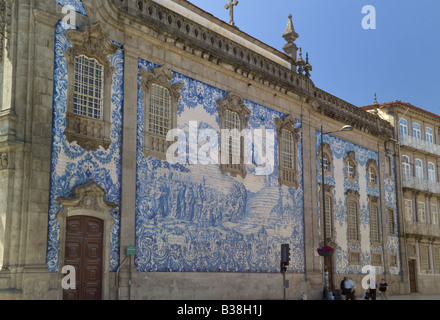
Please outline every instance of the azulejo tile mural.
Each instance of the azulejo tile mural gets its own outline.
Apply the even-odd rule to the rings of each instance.
[[[89,153],[75,143],[68,143],[64,134],[66,125],[67,89],[67,68],[64,53],[71,45],[66,36],[66,28],[70,27],[60,21],[56,26],[55,41],[55,55],[52,142],[50,193],[47,262],[47,266],[50,272],[56,272],[60,263],[58,259],[59,251],[60,230],[56,219],[62,208],[57,200],[62,197],[71,197],[74,188],[93,178],[106,192],[106,201],[120,205],[122,128],[123,88],[123,79],[124,55],[121,48],[109,59],[115,70],[112,81],[111,106],[111,144],[108,150],[100,149]],[[119,263],[119,214],[120,208],[117,208],[108,213],[114,218],[114,224],[112,228],[110,262],[111,271],[115,271]]]
[[[362,266],[372,265],[372,253],[379,253],[383,256],[384,251],[382,246],[375,246],[371,244],[370,237],[369,196],[380,198],[380,180],[375,188],[367,184],[367,161],[372,160],[379,164],[379,153],[331,135],[323,135],[323,143],[329,145],[332,154],[331,169],[331,176],[325,176],[325,185],[332,186],[333,200],[334,236],[337,246],[334,259],[337,273],[342,274],[357,274],[362,273]],[[348,241],[347,222],[347,206],[346,193],[351,190],[359,193],[359,225],[360,239],[359,243],[353,244]],[[397,221],[396,185],[394,175],[395,165],[391,156],[392,176],[384,176],[384,186],[385,192],[384,197],[386,207],[394,209],[395,221]],[[349,152],[354,152],[357,164],[356,177],[353,181],[346,180],[344,160]],[[399,254],[399,240],[397,236],[388,235],[384,242],[387,247],[388,254]],[[349,264],[349,253],[350,249],[361,253],[361,264]],[[321,139],[321,132],[316,129],[316,153],[319,158]],[[322,183],[321,163],[317,160],[317,177],[318,183]],[[400,274],[401,270],[399,263],[396,267],[390,267],[391,274]],[[322,195],[318,189],[318,212],[319,216]],[[376,266],[376,273],[384,273],[383,262],[381,266]],[[381,155],[385,164],[385,152]],[[385,172],[384,165],[381,170],[381,174]],[[384,211],[380,215],[387,215]]]
[[[170,164],[151,157],[145,158],[143,150],[144,102],[139,76],[138,98],[137,169],[136,226],[136,242],[137,248],[136,267],[138,271],[145,272],[155,271],[162,272],[279,272],[279,264],[280,244],[290,243],[292,260],[289,271],[296,272],[304,272],[304,236],[301,139],[300,137],[298,157],[300,172],[299,188],[280,187],[278,180],[277,157],[275,156],[275,171],[269,176],[255,176],[255,165],[248,165],[246,178],[234,178],[226,174],[222,174],[218,165],[208,165]],[[189,121],[198,121],[199,128],[220,129],[217,101],[224,100],[226,92],[173,71],[173,82],[183,83],[178,113],[178,128],[187,131]],[[262,128],[275,129],[275,119],[285,117],[285,115],[245,99],[245,104],[251,112],[248,127],[252,129]],[[160,66],[141,59],[138,67],[149,71]],[[275,155],[277,148],[275,143]]]
[[[63,6],[63,7],[75,9],[75,12],[79,13],[83,15],[87,15],[85,9],[83,5],[82,0],[56,0],[56,3]]]

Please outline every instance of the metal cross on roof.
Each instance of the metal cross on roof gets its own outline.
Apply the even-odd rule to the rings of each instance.
[[[229,3],[225,5],[225,9],[229,10],[230,16],[230,20],[229,24],[232,26],[235,26],[234,19],[233,7],[238,5],[239,1],[237,0],[230,0],[230,2]]]

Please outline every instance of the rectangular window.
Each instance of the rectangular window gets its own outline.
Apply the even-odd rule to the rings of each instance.
[[[359,240],[358,231],[358,213],[357,206],[356,202],[352,201],[349,201],[348,206],[348,237],[349,241],[357,241]]]
[[[405,216],[407,221],[412,221],[414,220],[413,215],[412,200],[406,200],[404,201],[405,211]]]
[[[374,266],[381,266],[382,264],[382,254],[378,253],[373,253],[371,254],[372,264]]]
[[[426,140],[427,142],[432,144],[433,142],[433,130],[430,128],[426,128]]]
[[[394,210],[389,208],[388,210],[387,208],[388,222],[388,231],[389,235],[395,235],[396,233],[396,228],[395,219]]]
[[[437,226],[439,222],[438,219],[438,212],[437,205],[433,204],[432,203],[430,207],[431,215],[431,224]]]
[[[387,155],[385,157],[385,171],[386,175],[390,176],[392,173],[392,166],[391,157]]]
[[[434,256],[434,263],[435,273],[440,274],[440,247],[436,246],[434,248],[433,246]]]
[[[104,67],[95,59],[81,55],[76,57],[75,56],[74,69],[74,80],[73,103],[73,113],[82,116],[98,120],[103,120],[103,106],[104,74]]]
[[[423,202],[418,202],[417,208],[418,222],[425,223],[426,223],[426,216],[425,203]]]
[[[356,251],[349,251],[349,264],[354,265],[360,265],[361,263],[361,257],[360,252]]]
[[[371,242],[380,242],[379,213],[378,207],[374,205],[373,204],[370,208],[370,232]]]
[[[430,270],[429,255],[429,247],[426,245],[421,245],[420,250],[421,267],[422,271],[427,272]]]
[[[149,132],[161,136],[166,136],[169,130],[171,125],[171,99],[170,94],[168,89],[160,85],[152,84],[150,90],[150,97],[149,120]]]
[[[281,155],[282,164],[281,162],[282,167],[289,169],[295,169],[295,141],[292,133],[288,130],[283,129],[281,133],[282,153],[282,157]]]
[[[325,199],[325,205],[326,223],[326,236],[328,237],[332,237],[332,199],[330,196],[326,196]]]

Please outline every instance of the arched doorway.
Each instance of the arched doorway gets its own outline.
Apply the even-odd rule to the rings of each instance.
[[[65,252],[64,265],[75,267],[75,274],[76,284],[75,289],[63,290],[63,300],[102,300],[102,294],[103,256],[103,246],[104,224],[102,220],[93,217],[85,216],[76,216],[67,218],[66,225]]]

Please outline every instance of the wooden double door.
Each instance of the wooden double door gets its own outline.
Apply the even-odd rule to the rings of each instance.
[[[104,222],[97,218],[85,216],[75,216],[67,219],[66,226],[65,255],[64,264],[75,267],[76,289],[63,290],[63,300],[102,300],[102,294],[103,258],[103,248]]]

